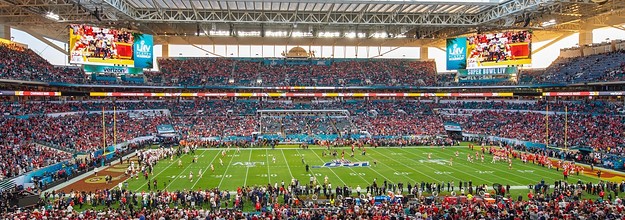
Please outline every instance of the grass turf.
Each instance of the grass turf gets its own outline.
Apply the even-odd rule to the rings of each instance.
[[[283,181],[288,184],[293,177],[306,184],[312,174],[322,184],[326,175],[333,187],[346,185],[354,187],[360,185],[363,190],[376,178],[379,185],[386,179],[389,183],[403,182],[405,187],[409,182],[413,185],[422,181],[440,183],[453,181],[457,192],[460,181],[472,181],[474,185],[481,184],[509,184],[521,195],[527,192],[528,184],[535,184],[543,179],[550,184],[563,178],[562,172],[532,164],[524,164],[519,160],[514,160],[512,169],[508,168],[507,162],[491,163],[492,157],[487,154],[483,163],[479,160],[471,163],[466,160],[466,154],[476,154],[465,146],[447,148],[433,147],[380,148],[367,148],[367,153],[363,156],[357,148],[354,158],[349,157],[351,148],[338,149],[339,153],[344,149],[346,159],[352,162],[369,161],[370,167],[311,168],[335,160],[332,156],[322,156],[323,148],[313,146],[309,149],[286,148],[268,149],[241,149],[239,154],[235,149],[230,149],[225,158],[221,154],[222,149],[200,149],[195,152],[199,159],[195,164],[191,162],[193,155],[182,155],[183,166],[179,167],[177,157],[172,161],[168,159],[160,161],[154,168],[153,174],[149,176],[149,180],[158,179],[158,189],[177,190],[193,190],[219,187],[220,189],[233,190],[240,186],[248,186],[274,184]],[[142,176],[137,179],[128,180],[129,190],[148,191],[147,182]],[[599,179],[590,175],[581,174],[569,176],[569,182],[573,183],[580,179],[585,182],[590,181],[596,183]],[[210,171],[210,164],[214,164],[215,172]],[[311,167],[308,173],[305,169],[305,163]],[[197,175],[200,169],[204,172],[201,178]],[[453,157],[453,167],[447,163]],[[193,180],[188,179],[190,171],[193,175]],[[459,151],[459,157],[455,156],[455,151]],[[431,152],[432,159],[427,158]],[[223,165],[218,162],[221,158]],[[375,159],[377,165],[372,164]]]

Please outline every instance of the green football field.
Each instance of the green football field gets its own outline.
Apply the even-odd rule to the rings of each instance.
[[[200,149],[195,152],[199,160],[192,164],[193,155],[185,155],[181,157],[183,167],[178,167],[178,158],[172,161],[168,159],[158,162],[149,178],[158,180],[158,189],[177,190],[203,189],[219,187],[221,189],[234,190],[240,186],[248,186],[273,184],[283,181],[287,184],[295,177],[302,183],[308,183],[310,176],[314,175],[319,183],[323,183],[326,175],[333,187],[346,185],[354,187],[360,185],[363,190],[376,179],[379,184],[386,180],[391,183],[403,182],[406,187],[408,181],[412,184],[423,181],[440,183],[454,181],[456,189],[460,182],[472,181],[474,185],[481,184],[491,185],[495,183],[511,185],[513,189],[526,191],[528,184],[535,184],[543,179],[550,184],[563,178],[562,172],[532,164],[524,164],[519,160],[514,160],[512,169],[508,168],[508,162],[491,163],[492,158],[487,153],[484,162],[476,161],[471,163],[466,160],[467,153],[476,154],[465,146],[443,148],[438,147],[368,148],[364,157],[357,148],[353,158],[349,157],[351,148],[338,149],[340,160],[340,151],[345,150],[345,158],[351,162],[369,162],[370,166],[364,167],[332,167],[313,168],[313,166],[320,166],[335,159],[332,155],[322,156],[324,149],[320,147],[312,147],[308,149],[287,148],[267,149],[241,149],[239,154],[231,148],[225,157],[221,156],[222,149]],[[143,191],[148,190],[147,181],[141,178],[128,180],[128,189]],[[569,176],[569,182],[577,182],[577,180],[597,182],[597,178],[581,174]],[[310,171],[306,173],[305,164],[311,166]],[[215,171],[211,173],[210,164],[214,165]],[[453,157],[453,165],[449,166],[449,160]],[[193,180],[189,179],[189,173],[193,173]],[[203,173],[201,177],[197,176],[200,169]],[[455,151],[459,151],[459,157],[455,156]],[[220,157],[224,165],[219,163]],[[431,159],[427,158],[431,152]],[[372,164],[377,160],[377,165]]]

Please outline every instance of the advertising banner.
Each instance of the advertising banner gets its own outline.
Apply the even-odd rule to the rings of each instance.
[[[447,39],[446,45],[447,55],[447,60],[446,58],[447,66],[447,70],[451,70],[466,69],[467,65],[467,37],[461,37],[455,38]]]
[[[466,69],[462,69],[458,70],[458,75],[461,76],[473,76],[494,75],[510,75],[517,74],[519,68],[515,67],[500,67],[498,68],[484,68]]]
[[[83,68],[86,73],[99,73],[120,74],[142,74],[144,69],[140,68],[127,67],[119,66],[110,66],[90,65],[84,65]]]
[[[174,133],[175,133],[175,131],[174,127],[170,124],[160,124],[162,125],[157,125],[157,131],[159,134]]]
[[[445,122],[444,125],[444,129],[447,131],[462,131],[461,125],[455,122]]]
[[[134,66],[137,68],[153,68],[153,36],[151,35],[141,34],[143,35],[137,35],[137,39],[135,39],[134,46]]]

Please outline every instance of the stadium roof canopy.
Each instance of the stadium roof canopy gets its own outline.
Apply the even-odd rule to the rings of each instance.
[[[580,31],[583,25],[593,25],[608,26],[625,23],[625,0],[444,0],[440,1],[418,0],[0,0],[0,22],[31,33],[63,41],[67,41],[67,25],[73,23],[83,23],[129,29],[155,35],[157,43],[186,44],[265,44],[284,45],[289,44],[312,45],[354,45],[417,46],[426,45],[434,40],[473,32],[529,28],[539,31],[563,33]]]

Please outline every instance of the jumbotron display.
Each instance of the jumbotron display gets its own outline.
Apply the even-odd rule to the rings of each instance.
[[[483,67],[516,65],[531,64],[531,43],[532,35],[530,31],[507,31],[509,32],[478,34],[462,37],[447,39],[447,70],[453,70]]]
[[[122,65],[140,68],[152,68],[153,64],[153,35],[139,34],[115,29],[103,28],[86,25],[70,25],[70,40],[69,45],[70,59],[70,63],[75,64],[112,65]]]

